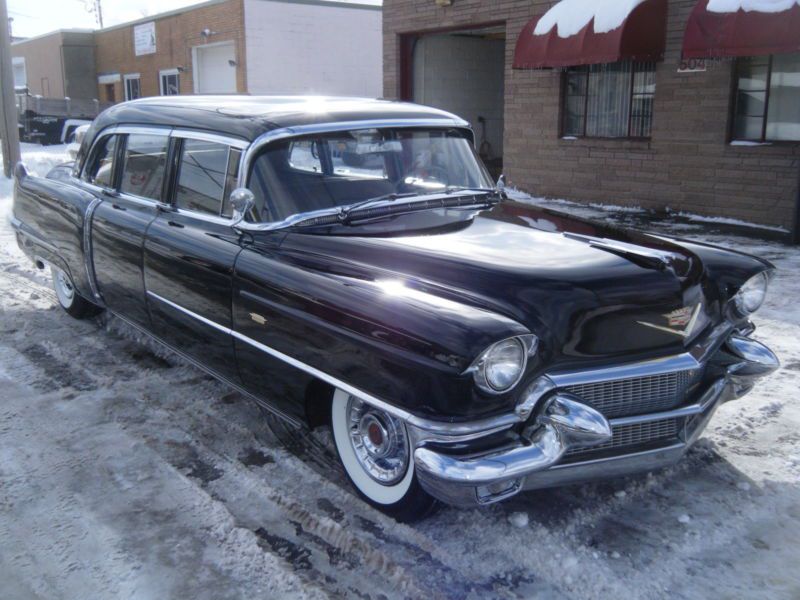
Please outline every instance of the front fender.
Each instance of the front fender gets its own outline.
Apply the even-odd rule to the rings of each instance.
[[[311,268],[288,261],[279,252],[256,248],[244,250],[237,259],[234,296],[234,329],[246,336],[376,397],[416,414],[439,417],[468,418],[509,409],[510,396],[484,397],[476,391],[471,375],[464,373],[476,356],[493,342],[529,332],[525,326],[507,317],[485,309],[442,297],[416,283],[377,274],[369,278]]]

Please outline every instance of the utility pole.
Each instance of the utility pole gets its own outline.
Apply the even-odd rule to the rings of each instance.
[[[84,5],[87,11],[95,15],[96,21],[100,29],[103,29],[103,18],[102,11],[101,0],[84,0]]]
[[[798,187],[796,196],[795,215],[792,234],[792,243],[795,245],[800,245],[800,157],[798,157]]]
[[[6,177],[11,177],[13,168],[20,159],[18,121],[12,65],[10,41],[10,32],[6,0],[0,0],[0,137],[2,137],[3,169]]]

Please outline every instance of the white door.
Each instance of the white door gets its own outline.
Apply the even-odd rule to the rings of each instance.
[[[194,60],[195,92],[200,94],[223,93],[237,93],[236,78],[235,48],[233,42],[194,47]]]

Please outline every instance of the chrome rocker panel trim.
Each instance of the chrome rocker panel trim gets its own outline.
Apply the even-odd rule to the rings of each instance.
[[[249,345],[356,397],[404,421],[408,425],[414,441],[443,439],[452,442],[464,441],[506,429],[519,422],[514,413],[499,417],[459,424],[425,419],[393,405],[312,366],[300,361],[237,331],[206,318],[168,299],[148,290],[147,295],[151,298],[167,305],[199,321],[212,328],[229,335]]]

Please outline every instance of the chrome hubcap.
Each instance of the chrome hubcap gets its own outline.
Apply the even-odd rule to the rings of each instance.
[[[56,292],[61,304],[68,307],[71,305],[75,292],[71,282],[65,273],[60,270],[55,270],[54,279]]]
[[[405,476],[409,463],[409,444],[403,423],[386,413],[366,404],[357,398],[351,397],[348,402],[347,411],[350,436],[350,440],[360,465],[371,478],[384,485],[393,485]]]

